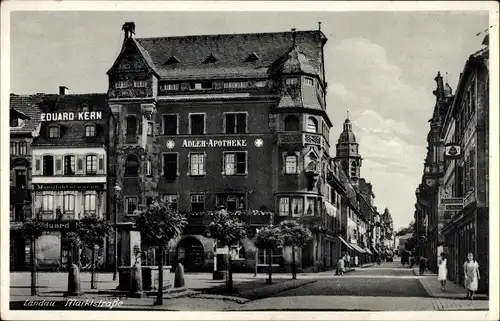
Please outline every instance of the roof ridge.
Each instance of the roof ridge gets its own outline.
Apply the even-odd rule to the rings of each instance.
[[[205,34],[177,36],[149,37],[135,37],[136,40],[151,40],[162,39],[183,38],[189,38],[206,37],[227,36],[260,35],[284,34],[288,34],[287,33],[291,34],[294,32],[290,31],[283,31],[281,32],[271,32],[249,33],[235,33],[213,34]],[[301,31],[295,31],[295,33],[303,33],[318,32],[322,32],[319,30],[303,30]]]

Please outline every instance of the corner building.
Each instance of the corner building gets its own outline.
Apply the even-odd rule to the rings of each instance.
[[[332,124],[326,113],[323,47],[327,40],[321,31],[298,31],[274,33],[191,36],[156,38],[135,38],[135,23],[124,23],[125,38],[122,50],[109,72],[108,101],[116,122],[110,129],[110,153],[117,156],[110,161],[110,185],[119,186],[120,194],[109,193],[109,204],[115,204],[119,223],[119,266],[130,263],[130,249],[141,240],[133,230],[136,209],[146,206],[155,198],[160,197],[172,202],[179,211],[187,214],[189,223],[181,238],[172,243],[164,257],[167,265],[181,261],[187,271],[209,271],[213,269],[215,245],[209,233],[210,213],[222,205],[230,211],[242,211],[242,220],[250,226],[249,236],[233,249],[234,270],[250,271],[267,265],[268,256],[256,249],[252,240],[257,228],[285,220],[324,215],[323,193],[329,156],[328,134]],[[313,266],[320,260],[316,243],[319,239],[316,234],[310,246],[296,256],[303,269]],[[273,266],[277,271],[288,270],[292,252],[286,248],[273,254]],[[152,251],[144,250],[142,265],[155,265]]]

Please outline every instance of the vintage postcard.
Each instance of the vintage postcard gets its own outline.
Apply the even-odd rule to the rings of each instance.
[[[1,312],[3,320],[108,319],[258,320],[277,319],[450,319],[485,320],[498,318],[498,87],[498,2],[341,2],[7,1],[2,3],[1,172]]]

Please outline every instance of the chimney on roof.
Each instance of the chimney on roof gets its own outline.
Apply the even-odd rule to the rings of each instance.
[[[293,28],[291,29],[292,33],[293,41],[292,48],[295,48],[296,38],[296,28]]]
[[[122,29],[123,30],[125,34],[124,41],[128,40],[128,38],[133,37],[135,34],[135,23],[133,22],[127,22],[123,24]]]
[[[321,31],[321,26],[322,22],[320,20],[318,23],[318,30]]]
[[[69,89],[65,86],[59,86],[59,95],[65,95],[69,93],[68,90]]]

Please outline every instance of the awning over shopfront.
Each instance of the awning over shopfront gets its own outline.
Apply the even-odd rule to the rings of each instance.
[[[365,250],[367,254],[372,255],[374,254],[370,251],[370,249],[366,247],[364,250]]]
[[[353,249],[355,248],[351,247],[351,245],[345,241],[342,237],[338,236],[338,237],[341,241],[341,242],[345,244],[347,248],[352,249]]]
[[[366,253],[361,247],[356,244],[352,243],[348,244],[357,251],[362,254]]]

